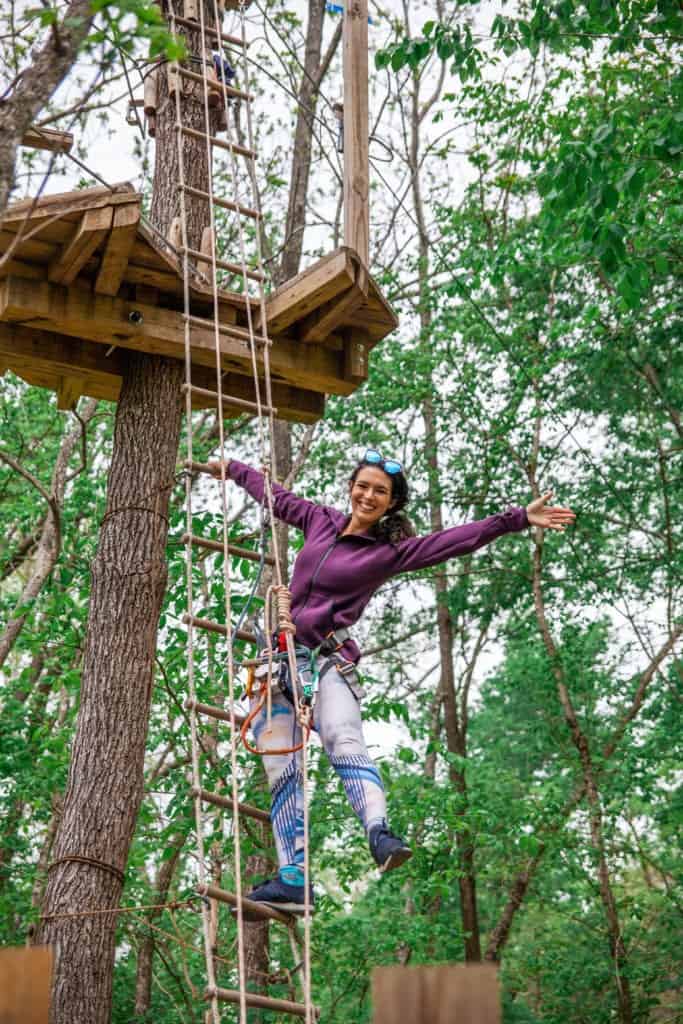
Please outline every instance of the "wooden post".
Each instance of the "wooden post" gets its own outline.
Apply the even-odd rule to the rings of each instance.
[[[344,117],[344,243],[356,250],[365,265],[369,263],[369,164],[368,61],[368,0],[346,0],[343,27]]]
[[[372,979],[373,1024],[479,1024],[500,1024],[501,1013],[498,971],[496,965],[453,965],[375,968]]]

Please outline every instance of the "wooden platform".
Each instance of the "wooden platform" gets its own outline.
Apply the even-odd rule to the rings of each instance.
[[[57,391],[60,407],[67,408],[81,395],[117,400],[126,348],[184,359],[185,333],[182,267],[178,255],[142,221],[141,196],[125,183],[112,190],[100,187],[19,202],[9,207],[0,224],[0,257],[9,252],[9,257],[0,267],[0,372],[10,369],[29,383]],[[368,350],[396,327],[398,320],[355,251],[343,247],[320,260],[268,298],[266,330],[271,340],[270,357],[274,404],[281,418],[311,423],[323,415],[325,394],[349,395],[366,379]],[[247,327],[247,300],[242,294],[220,289],[221,346],[224,392],[249,401],[254,397]],[[215,386],[215,337],[212,325],[200,322],[213,316],[213,294],[205,275],[195,273],[190,286],[192,383],[208,390]],[[251,299],[253,321],[261,331],[259,305]],[[196,407],[212,404],[210,399],[194,395]]]

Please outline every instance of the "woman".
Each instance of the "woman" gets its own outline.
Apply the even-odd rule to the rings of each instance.
[[[278,485],[272,486],[275,517],[304,531],[305,543],[296,560],[291,581],[292,608],[299,662],[304,673],[312,664],[318,687],[313,710],[313,723],[331,763],[339,775],[352,806],[364,826],[374,860],[384,872],[398,867],[413,854],[408,845],[388,829],[384,789],[380,774],[370,758],[363,738],[360,703],[361,692],[355,667],[362,654],[347,630],[357,622],[369,600],[381,585],[397,574],[422,569],[472,552],[505,533],[521,531],[530,525],[561,530],[575,518],[569,509],[547,506],[551,491],[524,508],[514,508],[479,521],[417,537],[403,511],[408,499],[408,485],[400,463],[370,448],[355,468],[349,480],[350,515],[300,498]],[[300,913],[304,905],[303,851],[303,799],[300,754],[274,754],[263,757],[272,797],[271,817],[279,863],[279,875],[252,890],[248,898]],[[251,726],[262,750],[295,747],[302,736],[290,692],[273,695],[270,730],[265,730],[265,710],[256,715]],[[264,475],[236,460],[226,463],[226,475],[261,504],[264,497]],[[211,463],[213,474],[221,478],[221,463]]]

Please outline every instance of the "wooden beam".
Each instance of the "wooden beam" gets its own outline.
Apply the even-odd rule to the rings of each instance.
[[[113,351],[98,343],[0,321],[0,365],[9,369],[32,385],[45,387],[59,392],[63,380],[77,380],[81,382],[81,394],[116,402],[120,391],[126,351],[118,348]],[[317,392],[293,387],[283,382],[273,381],[272,392],[279,418],[304,423],[315,423],[324,413],[325,397]],[[223,378],[223,393],[238,398],[254,401],[253,381],[250,376],[227,372]],[[192,383],[208,390],[215,390],[215,371],[206,367],[192,365]],[[193,401],[194,408],[216,408],[216,401],[199,399]],[[243,409],[234,406],[235,415],[243,414]]]
[[[362,265],[358,265],[356,272],[356,281],[348,290],[326,304],[307,318],[299,327],[299,340],[305,343],[316,342],[324,342],[343,322],[347,322],[367,299],[369,283],[369,277],[367,269]]]
[[[497,966],[481,965],[453,965],[375,968],[372,975],[373,1024],[488,1024],[501,1024],[501,1002]]]
[[[95,282],[95,291],[102,294],[112,296],[116,295],[124,279],[129,257],[136,237],[137,227],[140,220],[140,208],[139,201],[115,208],[111,231],[102,258],[99,272]]]
[[[367,266],[369,262],[369,124],[368,101],[368,0],[346,0],[343,25],[344,123],[344,242],[358,253],[363,263]]]
[[[78,400],[85,392],[85,382],[84,378],[76,376],[63,376],[58,378],[57,393],[57,406],[58,410],[67,411],[73,409]]]
[[[361,329],[353,329],[348,331],[344,349],[344,378],[357,386],[366,381],[368,374],[368,355],[370,348],[368,331]]]
[[[326,302],[344,292],[355,283],[356,274],[352,255],[347,249],[342,248],[321,259],[278,289],[268,298],[266,308],[267,326],[269,335],[277,334],[285,330],[292,324],[313,312]]]
[[[112,226],[113,211],[111,207],[105,207],[85,211],[73,236],[50,266],[47,276],[51,282],[61,284],[71,284]]]
[[[28,217],[31,222],[38,220],[67,215],[101,207],[131,202],[131,198],[138,195],[133,186],[128,183],[121,183],[111,187],[98,186],[93,188],[50,195],[38,199],[28,198],[8,206],[1,220],[3,228],[23,221]]]
[[[74,138],[72,133],[45,128],[29,128],[22,137],[21,146],[54,152],[69,152],[73,146]]]
[[[96,294],[78,287],[66,288],[46,282],[33,282],[19,278],[9,277],[0,282],[0,319],[101,343],[109,348],[113,345],[184,360],[184,320],[181,312]],[[281,337],[274,340],[270,352],[270,362],[273,378],[307,390],[323,393],[351,394],[356,386],[344,379],[342,354],[317,345],[302,346],[297,341]],[[222,335],[220,339],[221,362],[225,370],[251,375],[251,355],[247,342]],[[215,338],[213,329],[192,327],[192,362],[200,365],[215,368]],[[132,323],[130,315],[133,311],[139,314]],[[259,354],[257,361],[262,366],[262,358]]]

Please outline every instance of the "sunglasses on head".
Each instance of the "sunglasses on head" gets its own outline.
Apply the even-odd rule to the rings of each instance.
[[[402,469],[401,463],[393,459],[386,459],[377,451],[373,449],[367,449],[363,457],[362,462],[371,465],[376,465],[383,469],[387,474],[392,475],[400,473]]]

